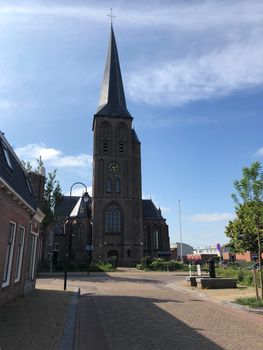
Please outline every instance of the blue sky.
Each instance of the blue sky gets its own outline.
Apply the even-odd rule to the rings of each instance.
[[[142,143],[142,174],[144,198],[152,198],[156,204],[162,208],[170,228],[171,243],[179,240],[178,200],[181,200],[182,225],[183,241],[196,247],[227,242],[223,228],[235,213],[231,196],[234,180],[241,178],[241,169],[256,160],[263,161],[262,117],[263,103],[263,2],[254,0],[244,1],[212,1],[75,1],[20,1],[0,1],[0,127],[21,159],[33,162],[41,154],[48,171],[57,168],[59,180],[64,193],[68,193],[71,185],[77,181],[82,181],[91,189],[92,147],[92,119],[97,107],[108,43],[110,26],[107,14],[111,6],[115,14],[114,27],[119,53],[128,109],[133,116],[135,129]]]

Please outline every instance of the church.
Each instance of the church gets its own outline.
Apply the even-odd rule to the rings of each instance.
[[[168,227],[160,209],[156,207],[151,199],[142,199],[141,168],[141,143],[132,125],[133,118],[127,109],[119,59],[113,26],[111,25],[109,44],[98,108],[94,115],[92,128],[93,134],[93,164],[92,197],[85,204],[83,198],[64,196],[56,210],[56,221],[50,229],[53,252],[49,252],[52,256],[54,264],[63,259],[63,238],[65,234],[63,228],[70,206],[70,218],[74,218],[74,222],[70,236],[70,259],[76,262],[84,262],[91,258],[94,263],[106,261],[112,257],[116,257],[119,265],[126,266],[133,266],[137,263],[142,261],[143,257],[155,258],[164,256],[169,257],[170,251]]]

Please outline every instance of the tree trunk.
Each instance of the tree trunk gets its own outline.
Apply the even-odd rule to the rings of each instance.
[[[261,257],[262,252],[261,243],[260,234],[260,230],[258,230],[258,252],[259,268],[260,285],[261,289],[261,297],[263,300],[263,279],[262,262],[262,255]]]

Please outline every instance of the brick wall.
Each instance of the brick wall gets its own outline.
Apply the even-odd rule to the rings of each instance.
[[[0,188],[0,305],[7,301],[19,296],[23,295],[24,289],[25,280],[26,272],[26,260],[28,253],[28,241],[30,229],[29,223],[31,218],[30,213],[13,199],[10,194],[7,194],[3,188]],[[4,272],[5,259],[7,247],[9,232],[9,225],[10,221],[16,222],[16,231],[14,245],[11,274],[10,278],[10,282],[8,286],[2,287],[3,276]],[[16,262],[18,251],[18,230],[20,225],[25,226],[25,237],[23,255],[21,274],[20,281],[16,283],[14,282],[15,278],[15,272]]]

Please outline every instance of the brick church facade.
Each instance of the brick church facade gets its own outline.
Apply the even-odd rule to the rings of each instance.
[[[132,124],[133,118],[127,109],[114,31],[111,25],[110,40],[98,108],[94,116],[93,123],[93,165],[92,198],[88,205],[91,210],[86,210],[86,220],[85,235],[82,246],[76,243],[80,241],[79,236],[82,232],[79,226],[83,227],[83,209],[82,211],[82,220],[79,215],[81,206],[70,216],[75,218],[75,223],[73,229],[74,233],[71,239],[72,258],[86,262],[90,253],[86,248],[92,246],[92,259],[94,263],[107,260],[113,256],[117,257],[119,264],[130,266],[141,261],[144,256],[148,256],[152,258],[160,256],[169,256],[170,249],[168,227],[160,209],[156,208],[152,200],[143,200],[141,184],[141,144]],[[70,199],[64,196],[57,210],[58,216],[56,227],[57,233],[53,238],[54,243],[60,238],[62,248],[61,236],[63,238],[63,223],[68,215],[69,205],[64,205]],[[79,199],[71,197],[70,213]]]

